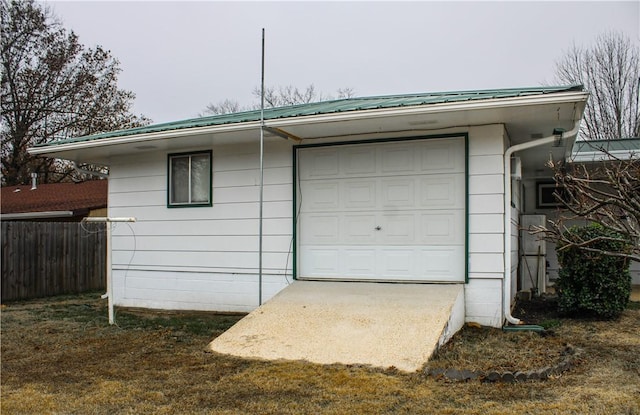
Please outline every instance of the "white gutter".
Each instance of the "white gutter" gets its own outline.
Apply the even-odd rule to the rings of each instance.
[[[16,213],[12,213],[4,214],[0,215],[0,220],[16,220],[35,219],[50,218],[73,217],[73,211],[44,211],[42,212],[32,212]]]
[[[480,101],[472,101],[441,103],[429,105],[419,105],[408,107],[399,107],[352,111],[314,115],[302,115],[288,118],[267,120],[267,127],[274,128],[280,128],[321,123],[383,118],[397,116],[422,114],[426,115],[450,112],[516,107],[532,105],[538,105],[568,103],[585,100],[585,92],[566,92],[543,95],[537,95],[521,97],[489,99]],[[122,135],[92,140],[29,148],[28,153],[32,155],[44,155],[54,152],[66,151],[130,143],[138,143],[178,137],[185,137],[195,135],[256,130],[261,128],[260,120],[247,122],[199,127],[181,128],[163,131],[129,135]]]
[[[510,323],[516,325],[522,324],[522,321],[516,318],[511,315],[511,218],[511,157],[513,153],[524,150],[552,143],[559,138],[558,135],[553,135],[520,144],[514,145],[506,149],[504,156],[504,266],[503,297],[504,315],[506,320]],[[577,134],[579,130],[579,121],[576,121],[572,130],[560,134],[561,139],[567,139]]]

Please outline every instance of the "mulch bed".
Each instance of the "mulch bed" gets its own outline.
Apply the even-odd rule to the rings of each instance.
[[[540,295],[542,296],[533,297],[529,300],[519,300],[517,301],[513,311],[513,316],[522,320],[527,324],[533,324],[540,325],[560,318],[558,311],[558,306],[557,297],[554,295]]]

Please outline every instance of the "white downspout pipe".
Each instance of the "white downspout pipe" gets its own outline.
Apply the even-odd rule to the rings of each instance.
[[[504,154],[504,270],[503,293],[503,303],[505,319],[510,323],[516,325],[522,324],[522,321],[516,318],[511,315],[511,230],[511,165],[511,156],[516,152],[552,143],[559,138],[558,135],[551,135],[539,139],[516,145],[507,148]],[[577,134],[579,129],[579,121],[576,121],[572,130],[561,133],[560,138],[566,138],[571,137]]]
[[[112,271],[112,256],[111,252],[112,244],[112,231],[111,229],[112,223],[123,222],[136,222],[136,218],[132,217],[85,217],[82,222],[106,222],[106,280],[106,293],[101,298],[108,298],[108,316],[109,324],[111,325],[115,324],[113,288]]]

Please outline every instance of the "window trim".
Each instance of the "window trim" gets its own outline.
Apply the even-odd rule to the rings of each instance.
[[[561,201],[555,196],[555,193],[562,193],[565,191],[563,186],[558,185],[555,181],[537,181],[536,184],[536,209],[546,209],[562,207],[563,205]],[[549,200],[551,198],[554,200]],[[551,191],[551,194],[548,193]]]
[[[213,193],[212,189],[213,185],[212,177],[213,175],[213,159],[212,150],[205,150],[201,151],[196,151],[180,153],[171,153],[167,155],[167,208],[179,208],[202,207],[210,207],[214,204],[212,199]],[[189,163],[191,160],[191,156],[206,155],[209,157],[209,175],[208,198],[208,202],[184,203],[175,203],[171,202],[172,192],[172,188],[171,184],[172,180],[172,159],[179,157],[189,157]],[[189,170],[189,197],[191,197],[191,173]]]

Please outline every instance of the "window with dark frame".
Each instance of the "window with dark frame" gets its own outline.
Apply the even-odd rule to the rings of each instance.
[[[198,152],[175,154],[169,154],[168,159],[168,207],[181,207],[212,206],[212,151],[203,151]]]
[[[561,195],[564,191],[564,188],[562,186],[558,186],[555,182],[538,182],[537,187],[536,202],[537,208],[553,208],[562,206],[562,204],[558,198],[557,199],[556,193]]]

